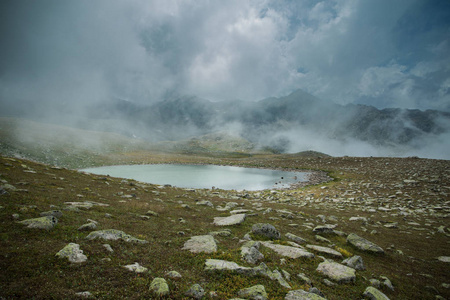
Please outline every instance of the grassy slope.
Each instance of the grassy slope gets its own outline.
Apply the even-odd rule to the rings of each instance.
[[[390,278],[396,288],[394,292],[383,290],[391,299],[433,299],[436,293],[425,286],[433,286],[445,297],[450,297],[449,290],[441,287],[441,283],[449,283],[448,266],[437,261],[436,257],[450,254],[448,234],[437,233],[436,228],[442,225],[448,226],[450,173],[450,162],[436,160],[381,158],[307,158],[290,155],[258,155],[243,158],[160,154],[139,151],[112,155],[110,160],[124,163],[167,162],[230,164],[257,167],[328,170],[337,180],[321,186],[312,186],[279,194],[279,199],[268,200],[268,192],[258,194],[250,193],[249,199],[239,198],[238,193],[226,192],[215,194],[208,190],[192,192],[181,189],[143,184],[81,173],[17,159],[0,158],[0,179],[27,191],[16,191],[6,195],[0,195],[0,297],[13,298],[75,298],[74,293],[89,290],[98,298],[150,298],[149,284],[154,277],[164,277],[167,271],[176,270],[184,276],[178,280],[168,280],[172,298],[180,299],[191,284],[199,283],[208,291],[216,291],[220,300],[236,297],[239,289],[259,283],[264,284],[271,299],[282,299],[287,291],[276,283],[263,278],[249,278],[240,275],[220,274],[207,274],[203,271],[205,258],[217,258],[235,261],[245,266],[239,257],[239,239],[257,222],[268,222],[276,226],[283,235],[281,243],[285,241],[284,233],[291,232],[303,237],[311,243],[316,244],[312,230],[307,227],[322,224],[317,215],[336,216],[338,229],[348,233],[354,232],[371,240],[386,249],[393,243],[404,255],[389,250],[385,256],[375,256],[361,252],[348,245],[343,237],[327,236],[332,243],[352,253],[363,256],[367,271],[358,271],[356,283],[329,287],[322,282],[323,278],[314,271],[320,260],[288,260],[285,265],[280,265],[280,257],[266,249],[261,250],[266,257],[265,262],[271,269],[282,268],[292,275],[291,285],[295,288],[308,288],[295,277],[299,273],[306,273],[317,287],[330,299],[360,299],[369,279],[384,275]],[[260,205],[264,208],[274,208],[273,212],[250,217],[241,225],[231,227],[232,237],[217,237],[219,250],[216,254],[194,255],[180,249],[190,236],[203,234],[219,229],[212,224],[213,217],[229,215],[209,207],[196,205],[196,200],[209,200],[216,205],[222,205],[229,201],[234,201],[251,210]],[[80,212],[65,211],[56,228],[50,231],[31,230],[13,220],[12,214],[18,213],[20,220],[39,216],[40,212],[63,207],[65,201],[93,201],[107,203],[109,207],[96,207]],[[144,246],[117,241],[108,242],[116,252],[110,254],[102,247],[103,241],[86,241],[87,232],[80,232],[76,229],[89,219],[99,221],[99,229],[119,229],[150,242]],[[54,256],[69,242],[79,243],[89,259],[85,264],[73,264]],[[410,209],[408,216],[398,215],[398,211],[370,213],[366,207],[388,206],[392,208],[398,205]],[[149,274],[137,275],[121,267],[135,262],[149,268]],[[347,218],[356,215],[370,217],[370,223],[350,222]],[[145,221],[137,215],[145,214],[149,209],[158,212],[159,216]],[[388,221],[399,222],[399,229],[389,229],[382,226]],[[276,209],[289,209],[294,219],[288,218]],[[416,184],[404,184],[403,179],[416,179]],[[122,198],[119,193],[137,195],[132,198]],[[181,208],[181,203],[188,204],[192,209]],[[411,226],[408,222],[416,222],[420,226]],[[374,229],[379,233],[372,235],[368,233]],[[370,206],[365,199],[374,199]],[[178,218],[183,218],[187,223],[181,223]],[[37,173],[25,172],[31,169]]]

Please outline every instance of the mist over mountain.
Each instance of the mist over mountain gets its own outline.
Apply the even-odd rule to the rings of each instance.
[[[409,156],[414,155],[433,158],[449,158],[446,149],[450,132],[450,113],[433,110],[425,110],[392,108],[378,109],[372,106],[351,104],[343,105],[318,98],[302,90],[297,90],[287,96],[277,98],[273,97],[254,102],[238,101],[214,102],[194,96],[173,96],[150,105],[145,105],[118,98],[88,106],[79,116],[69,111],[60,110],[51,114],[59,116],[53,122],[85,129],[120,133],[129,137],[144,139],[151,142],[176,141],[205,135],[218,132],[224,132],[230,135],[241,137],[255,144],[257,148],[270,148],[276,151],[290,153],[311,150],[324,152],[332,155],[379,156]],[[39,120],[39,115],[21,114],[19,110],[15,116],[32,117]],[[53,121],[46,117],[45,122]]]

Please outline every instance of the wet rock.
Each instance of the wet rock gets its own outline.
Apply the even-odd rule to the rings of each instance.
[[[375,244],[353,233],[350,233],[347,238],[347,242],[349,243],[360,250],[373,253],[380,254],[384,254],[384,250],[382,248]]]
[[[291,233],[286,233],[285,237],[286,236],[289,239],[295,242],[295,243],[302,244],[306,244],[307,241],[302,238],[295,235]]]
[[[339,252],[335,250],[328,247],[319,246],[315,245],[306,245],[305,247],[309,249],[311,249],[318,252],[322,254],[324,254],[337,258],[343,258],[342,254]]]
[[[262,245],[266,247],[271,249],[280,255],[284,257],[295,258],[305,257],[306,258],[314,258],[314,254],[300,248],[282,245],[276,244],[274,244],[270,242],[261,242]]]
[[[18,222],[22,224],[28,225],[27,228],[33,228],[50,230],[56,226],[58,222],[57,218],[53,216],[47,216],[43,217],[31,219],[28,219]]]
[[[143,273],[148,271],[148,268],[142,267],[144,266],[138,265],[140,264],[136,262],[133,264],[123,266],[130,271],[132,271],[138,273]]]
[[[238,292],[239,297],[243,297],[248,299],[261,300],[267,300],[268,298],[267,294],[263,285],[256,285],[248,288],[242,289]]]
[[[323,261],[325,262],[320,263],[316,271],[324,275],[330,279],[338,283],[354,282],[356,278],[355,271],[354,269],[335,262],[327,261]]]
[[[79,244],[74,243],[70,243],[67,245],[56,254],[57,257],[63,258],[67,257],[70,262],[75,263],[82,263],[86,261],[87,260],[87,256],[83,254],[83,252],[80,248]]]
[[[214,225],[223,226],[227,226],[240,224],[245,221],[246,215],[247,214],[237,214],[227,217],[215,217],[214,220]]]
[[[365,267],[363,263],[363,259],[359,256],[356,255],[356,256],[351,257],[346,259],[342,261],[342,264],[344,264],[356,270],[365,270]]]
[[[190,287],[190,289],[184,294],[187,296],[191,298],[197,299],[201,299],[205,294],[205,292],[203,288],[198,284],[195,284]]]
[[[299,289],[300,290],[296,290],[288,292],[286,296],[285,295],[285,300],[324,300],[326,299],[314,293],[310,293],[306,291]]]
[[[371,300],[389,300],[389,298],[383,293],[377,289],[371,286],[369,288],[368,286],[363,294],[363,296]]]
[[[114,240],[119,240],[119,239],[123,240],[127,242],[139,243],[144,244],[149,242],[147,241],[139,239],[138,239],[122,231],[114,229],[108,229],[106,230],[93,231],[85,238],[91,240],[95,239]]]
[[[169,294],[169,287],[165,279],[157,277],[151,282],[150,286],[150,290],[153,291],[154,294],[159,297]]]
[[[262,236],[271,240],[280,239],[281,235],[280,233],[273,225],[264,223],[257,223],[252,226],[252,234]]]
[[[188,250],[193,253],[213,253],[217,251],[217,245],[214,239],[211,235],[204,235],[200,236],[195,236],[191,237],[188,241],[186,241],[182,249],[183,250]]]

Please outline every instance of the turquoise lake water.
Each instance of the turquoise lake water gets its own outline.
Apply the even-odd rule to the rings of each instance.
[[[157,164],[155,165],[130,165],[108,166],[93,168],[82,169],[81,171],[101,175],[131,179],[143,182],[161,185],[169,184],[181,188],[215,188],[227,190],[246,190],[251,191],[280,188],[287,188],[294,183],[307,181],[309,172],[294,172],[264,169],[209,165],[186,165],[164,164]]]

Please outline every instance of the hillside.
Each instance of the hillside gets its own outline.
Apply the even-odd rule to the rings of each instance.
[[[391,299],[445,299],[450,297],[448,268],[450,252],[448,219],[450,214],[450,161],[410,158],[366,158],[289,155],[257,155],[237,158],[155,153],[135,154],[117,156],[129,163],[202,163],[253,167],[325,170],[334,177],[334,181],[292,190],[280,191],[245,192],[213,190],[191,190],[86,174],[15,158],[0,157],[0,297],[8,299],[52,298],[61,299],[87,297],[102,299],[139,299],[156,297],[153,288],[155,282],[165,280],[168,290],[166,298],[175,299],[187,298],[187,291],[197,284],[197,290],[204,290],[205,298],[224,299],[246,297],[241,290],[260,284],[270,299],[283,299],[294,290],[319,291],[328,299],[361,299],[368,287],[373,285]],[[364,269],[356,269],[355,276],[340,280],[319,271],[324,266],[324,260],[341,263],[343,258],[361,256]],[[252,233],[246,237],[260,242],[252,252],[262,254],[255,265],[240,256],[255,243],[241,241],[257,222],[271,224],[281,235],[273,240]],[[193,253],[185,249],[198,236],[214,237],[217,249],[209,253]],[[374,254],[355,247],[346,240],[355,234],[369,240],[383,249],[384,253]],[[230,217],[234,213],[245,214],[245,219],[238,225],[220,226],[213,224],[217,217]],[[53,221],[48,230],[27,227],[27,220],[45,215]],[[111,229],[123,231],[120,240],[91,239],[96,231]],[[71,243],[77,243],[82,251],[72,257],[77,263],[55,255]],[[280,248],[292,253],[309,253],[308,257],[286,258]],[[217,261],[231,270],[207,271]]]

